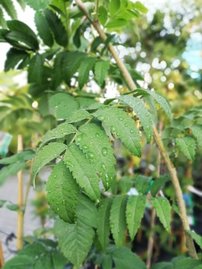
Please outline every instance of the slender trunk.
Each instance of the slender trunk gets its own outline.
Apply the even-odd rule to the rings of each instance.
[[[193,240],[187,232],[191,229],[190,228],[186,211],[185,203],[184,202],[181,188],[179,182],[176,169],[171,161],[169,156],[164,146],[160,136],[156,128],[157,127],[153,127],[154,137],[159,150],[164,160],[171,177],[175,192],[179,208],[181,221],[182,221],[183,228],[186,233],[186,241],[189,254],[194,258],[198,258],[195,248]],[[125,80],[130,90],[135,90],[136,86],[131,76],[123,62],[120,58],[118,54],[112,44],[108,44],[108,49],[111,53]],[[80,0],[75,0],[76,3],[79,8],[83,13],[89,20],[103,41],[106,41],[107,37],[105,33],[101,27],[98,20],[91,20],[91,19],[85,7],[84,3]]]
[[[17,175],[18,179],[18,199],[17,203],[19,208],[18,210],[17,221],[17,246],[17,250],[21,250],[23,247],[23,239],[24,221],[24,217],[23,208],[24,204],[23,195],[23,172],[21,171],[19,171]],[[18,135],[18,152],[22,151],[23,149],[23,139],[22,135]]]
[[[4,264],[4,256],[2,243],[0,240],[0,268],[3,268]]]

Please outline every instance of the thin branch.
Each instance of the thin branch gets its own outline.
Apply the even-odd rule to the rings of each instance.
[[[185,203],[183,199],[183,196],[181,188],[179,182],[176,169],[173,164],[164,146],[160,136],[156,128],[157,127],[153,127],[154,137],[159,150],[164,160],[171,177],[175,192],[179,208],[180,216],[182,222],[183,228],[186,233],[187,246],[189,254],[194,258],[198,258],[195,248],[193,240],[187,232],[191,229],[190,228],[186,211]],[[111,53],[116,62],[116,63],[120,70],[127,84],[129,89],[133,91],[137,88],[131,76],[123,62],[120,58],[118,54],[112,44],[108,44],[108,49]],[[106,41],[107,37],[100,24],[98,20],[92,20],[88,13],[88,12],[85,7],[85,6],[81,0],[75,0],[76,3],[79,8],[83,13],[89,20],[94,27],[101,38],[104,42]]]

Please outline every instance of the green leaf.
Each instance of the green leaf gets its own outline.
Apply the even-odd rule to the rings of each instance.
[[[79,108],[79,105],[75,98],[69,94],[63,92],[61,92],[51,96],[49,99],[49,104],[52,114],[58,119],[65,119],[69,117],[74,112]]]
[[[172,112],[169,104],[165,98],[156,92],[151,90],[142,89],[140,90],[149,94],[149,95],[153,97],[153,98],[160,106],[164,111],[170,120],[172,120]]]
[[[17,13],[14,5],[12,0],[1,0],[1,4],[4,9],[9,16],[13,19],[16,19],[17,17]]]
[[[174,269],[189,269],[191,268],[196,269],[201,263],[201,261],[199,260],[188,257],[180,256],[182,257],[178,256],[180,257],[177,257],[172,260],[173,266]]]
[[[165,184],[169,179],[170,178],[166,175],[164,176],[162,176],[156,179],[155,180],[152,185],[151,188],[151,192],[152,196],[154,196],[163,188]]]
[[[6,28],[6,20],[5,20],[3,11],[1,7],[0,8],[0,26],[3,26],[1,27]]]
[[[90,164],[88,160],[79,148],[79,147],[74,144],[70,145],[72,146],[69,146],[66,152],[64,157],[64,161],[65,163],[72,173],[77,182],[87,195],[91,199],[94,201],[98,200],[100,196],[99,183],[100,180],[94,169],[94,166]]]
[[[152,269],[174,269],[173,266],[174,265],[168,262],[162,262],[157,264],[156,263],[153,267],[152,265]]]
[[[59,246],[61,249],[65,257],[72,263],[76,266],[79,267],[85,259],[91,247],[93,241],[94,233],[93,229],[90,227],[84,224],[80,221],[75,224],[70,224],[66,223],[59,219],[56,223],[55,228],[55,232],[59,242]]]
[[[74,123],[82,121],[88,119],[90,119],[91,115],[85,110],[84,109],[80,109],[75,111],[70,115],[70,116],[66,118],[66,122],[70,123]]]
[[[145,14],[149,11],[148,10],[141,2],[137,1],[138,2],[133,3],[133,7],[140,12],[144,14]]]
[[[99,119],[103,123],[103,127],[105,127],[109,128],[113,135],[121,140],[123,144],[127,147],[129,151],[138,156],[142,155],[141,154],[140,135],[138,130],[135,124],[134,120],[131,119],[126,112],[121,109],[110,107],[106,107],[108,108],[100,109],[94,113],[94,116]]]
[[[110,225],[112,234],[116,245],[119,247],[123,245],[124,245],[125,240],[126,226],[125,218],[126,202],[126,196],[116,196],[113,200],[110,213]]]
[[[113,263],[111,255],[103,255],[102,258],[102,268],[105,269],[112,269]]]
[[[143,218],[145,209],[146,201],[146,196],[140,195],[136,196],[130,196],[128,199],[126,209],[126,220],[130,236],[131,239],[133,240],[140,226],[142,218]]]
[[[36,176],[40,170],[40,169],[46,165],[51,161],[55,159],[66,150],[66,145],[62,143],[54,142],[52,142],[37,151],[33,162],[32,171],[32,177],[34,181],[36,177]]]
[[[171,214],[171,206],[167,198],[163,197],[155,197],[157,198],[152,198],[152,204],[156,211],[158,217],[161,222],[166,230],[169,232],[170,232]]]
[[[50,205],[54,212],[58,215],[65,221],[70,223],[73,222],[75,216],[75,212],[79,196],[80,191],[78,186],[75,181],[70,172],[64,163],[62,161],[55,165],[53,170],[48,180],[46,188],[47,192],[47,198]]]
[[[36,83],[41,84],[43,82],[44,78],[44,60],[42,56],[43,55],[37,54],[31,59],[28,70],[28,82],[31,83]]]
[[[189,233],[198,246],[202,249],[202,236],[199,235],[193,231],[189,232]]]
[[[125,247],[121,247],[123,248],[117,248],[113,253],[113,258],[116,268],[117,269],[146,269],[146,267],[143,261],[135,254],[129,249]]]
[[[4,158],[0,160],[0,164],[13,164],[17,162],[18,162],[22,161],[20,162],[31,160],[33,157],[35,153],[33,152],[35,151],[30,150],[26,150],[16,154],[9,157]]]
[[[152,117],[148,110],[146,109],[145,104],[140,98],[138,98],[131,96],[121,96],[119,99],[124,103],[132,108],[140,120],[146,136],[148,142],[150,141],[152,136],[153,124]]]
[[[0,185],[2,185],[8,177],[12,175],[16,175],[17,173],[17,172],[22,170],[26,167],[26,163],[21,161],[17,161],[17,162],[11,164],[2,168],[1,167],[0,174]]]
[[[47,8],[49,4],[51,1],[52,0],[24,0],[27,4],[35,10],[39,10]]]
[[[187,159],[192,160],[195,158],[196,150],[196,143],[195,139],[194,139],[191,137],[185,137],[181,138],[177,138],[176,140],[176,144],[178,148],[184,155]]]
[[[78,202],[77,206],[76,211],[77,220],[82,222],[84,224],[93,228],[97,228],[97,224],[98,224],[97,220],[98,214],[97,209],[94,203],[87,197],[83,195],[80,195],[78,198]]]
[[[147,194],[148,193],[150,189],[150,185],[151,177],[146,176],[142,175],[136,175],[135,178],[135,187],[139,193],[143,194]]]
[[[195,125],[197,126],[192,126],[191,128],[193,136],[196,138],[198,147],[199,147],[199,150],[202,151],[202,127],[200,126],[199,126]]]
[[[10,33],[16,34],[16,38],[18,35],[19,39],[20,40],[14,39],[14,40],[23,42],[24,43],[29,47],[33,49],[34,50],[38,50],[39,46],[38,42],[37,37],[30,27],[28,26],[24,23],[18,20],[10,20],[12,21],[7,21],[8,28],[12,31]],[[11,34],[10,37],[11,39]]]
[[[60,45],[64,47],[66,47],[68,43],[68,38],[66,30],[58,16],[51,10],[47,9],[45,11],[45,16],[48,22],[49,26],[52,31],[56,42]]]
[[[96,58],[90,57],[86,57],[86,59],[85,60],[81,62],[78,72],[79,72],[78,83],[79,81],[79,87],[82,88],[83,88],[84,85],[88,82],[89,78],[89,73],[92,69],[93,70],[94,65],[96,61]]]
[[[39,35],[43,41],[47,46],[52,47],[54,42],[54,40],[51,32],[47,21],[43,13],[39,11],[35,13],[35,22],[37,30],[39,34]]]
[[[110,227],[109,220],[110,216],[110,212],[112,201],[113,200],[109,198],[105,198],[107,199],[104,199],[100,206],[98,210],[98,224],[97,231],[98,239],[102,247],[102,249],[106,249],[109,243]]]
[[[106,25],[105,24],[107,21],[108,17],[108,13],[105,7],[104,6],[100,6],[98,10],[98,16],[99,20],[102,25]]]
[[[13,69],[18,68],[19,64],[29,57],[29,54],[24,51],[13,48],[12,48],[8,51],[6,60],[4,70],[7,71],[11,69]]]
[[[80,134],[76,136],[75,142],[84,153],[89,160],[93,165],[95,171],[101,178],[105,187],[105,188],[109,188],[115,176],[115,162],[116,162],[110,142],[104,131],[97,125],[93,123],[82,125],[79,129]]]
[[[106,61],[100,60],[96,62],[94,69],[95,76],[95,80],[97,81],[100,86],[103,86],[103,84],[108,73],[110,66],[110,65],[109,61]]]
[[[66,122],[60,124],[55,128],[53,129],[48,131],[43,137],[41,142],[40,147],[49,142],[53,140],[64,138],[66,136],[70,134],[72,134],[76,133],[77,130],[76,129],[73,125],[69,124]]]
[[[109,4],[109,11],[111,16],[112,16],[116,15],[114,14],[118,12],[121,6],[120,0],[115,0],[117,1],[111,0]]]

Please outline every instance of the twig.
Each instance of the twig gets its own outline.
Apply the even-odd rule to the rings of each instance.
[[[4,257],[2,243],[0,240],[0,268],[3,268],[4,264]]]
[[[164,146],[160,136],[156,128],[157,127],[153,127],[154,137],[159,150],[164,160],[171,177],[175,192],[179,208],[180,216],[182,222],[183,228],[186,233],[186,241],[189,254],[194,258],[198,258],[195,248],[193,240],[187,232],[191,229],[190,228],[186,211],[185,202],[184,202],[181,188],[179,182],[176,169],[171,161],[171,160]],[[116,63],[120,70],[127,84],[129,89],[133,91],[137,88],[131,76],[123,62],[120,58],[118,54],[112,44],[108,44],[108,49],[111,53],[116,62]],[[81,0],[75,0],[76,3],[79,8],[83,13],[89,20],[101,38],[104,42],[106,41],[107,37],[100,24],[98,20],[91,20],[87,10],[86,10],[85,6]]]
[[[19,171],[17,175],[18,179],[18,201],[17,203],[19,208],[17,218],[17,240],[16,244],[17,250],[21,250],[23,247],[23,239],[24,221],[24,217],[23,208],[24,204],[23,197],[23,172],[21,171]],[[18,135],[18,152],[22,151],[23,149],[23,139],[22,135]]]

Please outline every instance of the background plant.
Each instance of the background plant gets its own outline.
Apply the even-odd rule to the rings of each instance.
[[[132,69],[132,65],[128,66],[129,73],[114,51],[112,44],[117,45],[116,35],[109,34],[105,36],[98,22],[97,18],[108,31],[121,31],[124,27],[128,27],[132,19],[137,18],[142,13],[146,12],[146,8],[139,2],[133,3],[129,1],[109,1],[104,5],[94,6],[92,2],[87,4],[80,10],[69,1],[45,1],[42,6],[39,2],[26,1],[36,12],[35,19],[37,30],[37,35],[26,25],[18,20],[7,21],[7,28],[1,29],[1,40],[9,43],[13,46],[8,53],[5,65],[6,70],[14,68],[27,69],[28,73],[29,92],[34,100],[38,102],[41,115],[52,115],[57,121],[55,128],[47,132],[43,137],[37,149],[32,169],[33,185],[37,184],[35,178],[42,167],[56,160],[54,167],[47,183],[47,198],[51,208],[58,217],[55,227],[55,233],[58,239],[60,249],[69,261],[77,268],[84,262],[90,250],[94,251],[94,256],[87,259],[105,268],[135,268],[145,268],[144,263],[125,246],[131,245],[138,230],[145,210],[146,202],[154,207],[161,222],[166,230],[170,232],[171,213],[172,205],[179,214],[175,198],[163,195],[159,191],[168,180],[160,178],[153,173],[151,177],[138,175],[127,178],[120,176],[115,166],[117,162],[116,149],[117,140],[122,142],[121,150],[126,154],[141,157],[144,145],[149,142],[157,155],[158,151],[153,144],[153,126],[158,123],[159,106],[164,110],[164,116],[160,118],[168,128],[172,128],[174,135],[168,138],[175,140],[179,149],[189,159],[193,159],[197,142],[200,147],[200,136],[192,130],[200,127],[200,123],[188,125],[187,131],[191,130],[187,138],[187,132],[181,131],[176,135],[170,107],[164,98],[156,92],[141,88],[139,82],[143,77]],[[105,102],[98,102],[104,97],[108,82],[113,80],[123,94]],[[177,263],[185,264],[190,261],[191,266],[198,266],[201,262],[186,258],[158,265],[153,268],[162,268]],[[138,196],[128,195],[126,191],[118,191],[122,183],[134,187],[138,190]],[[19,259],[23,264],[27,254],[22,253],[6,264],[4,268],[9,268]],[[165,158],[172,171],[172,165],[167,153],[162,145],[160,140],[156,141]],[[100,34],[95,37],[95,33],[89,30],[92,24]],[[99,92],[95,94],[92,90],[96,82],[99,86]],[[118,66],[110,59],[109,51],[113,53]],[[193,237],[200,246],[200,238],[193,232]],[[192,116],[197,119],[200,109]],[[88,41],[84,36],[88,33]],[[78,6],[83,7],[78,0]],[[30,266],[34,264],[30,260]],[[10,161],[5,159],[4,163]]]

